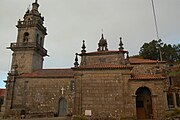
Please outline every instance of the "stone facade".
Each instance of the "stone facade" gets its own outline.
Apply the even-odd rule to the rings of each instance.
[[[12,69],[8,74],[8,78],[6,82],[6,91],[4,105],[4,118],[35,118],[46,117],[69,116],[91,116],[92,118],[108,116],[108,117],[119,118],[129,117],[141,119],[152,119],[150,118],[158,119],[162,117],[167,108],[167,100],[165,92],[168,88],[168,82],[166,76],[164,76],[164,71],[166,68],[165,62],[152,60],[148,60],[137,58],[129,58],[128,51],[125,51],[123,47],[122,38],[120,38],[119,50],[108,50],[107,45],[107,41],[102,34],[102,36],[98,44],[99,48],[94,52],[86,52],[84,40],[81,53],[77,54],[75,60],[74,67],[66,69],[43,69],[43,57],[47,55],[47,51],[43,46],[46,33],[46,29],[43,25],[44,20],[38,10],[39,4],[35,0],[32,10],[28,10],[25,15],[23,21],[18,21],[18,35],[16,43],[11,43],[9,49],[13,50]],[[82,58],[79,65],[78,61],[78,57]]]

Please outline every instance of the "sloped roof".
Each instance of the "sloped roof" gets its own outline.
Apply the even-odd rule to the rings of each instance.
[[[160,61],[147,59],[139,58],[131,58],[130,56],[129,60],[130,64],[150,64],[163,63],[167,63],[164,61]]]
[[[18,77],[25,77],[29,78],[30,76],[30,78],[35,77],[67,77],[65,78],[69,77],[73,77],[74,76],[74,72],[70,69],[40,69],[42,70],[38,70],[32,73],[24,74],[23,74]]]
[[[99,64],[94,64],[90,65],[80,66],[74,69],[132,69],[132,67],[130,66],[121,65],[106,63],[97,63]]]

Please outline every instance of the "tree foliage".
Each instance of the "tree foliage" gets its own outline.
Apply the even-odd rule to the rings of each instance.
[[[162,40],[152,40],[152,41],[148,43],[144,43],[142,47],[141,47],[139,52],[139,56],[144,58],[146,59],[159,60],[163,59],[161,60],[166,61],[169,63],[179,62],[180,60],[180,44],[174,45],[163,43]]]

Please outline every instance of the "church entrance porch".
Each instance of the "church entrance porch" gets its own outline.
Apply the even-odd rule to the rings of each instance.
[[[152,117],[152,101],[151,94],[150,90],[146,87],[141,87],[137,89],[136,94],[136,106],[137,118],[140,119],[151,119]]]
[[[62,117],[60,116],[66,116],[67,114],[67,102],[65,98],[61,98],[59,101],[59,105],[58,116]]]

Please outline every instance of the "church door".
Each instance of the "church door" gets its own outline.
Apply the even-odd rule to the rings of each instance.
[[[67,114],[67,102],[63,97],[61,100],[60,98],[59,105],[59,116],[66,116]]]
[[[137,89],[136,94],[136,104],[137,118],[140,119],[148,119],[152,118],[152,101],[151,94],[150,90],[146,87],[141,87]]]

